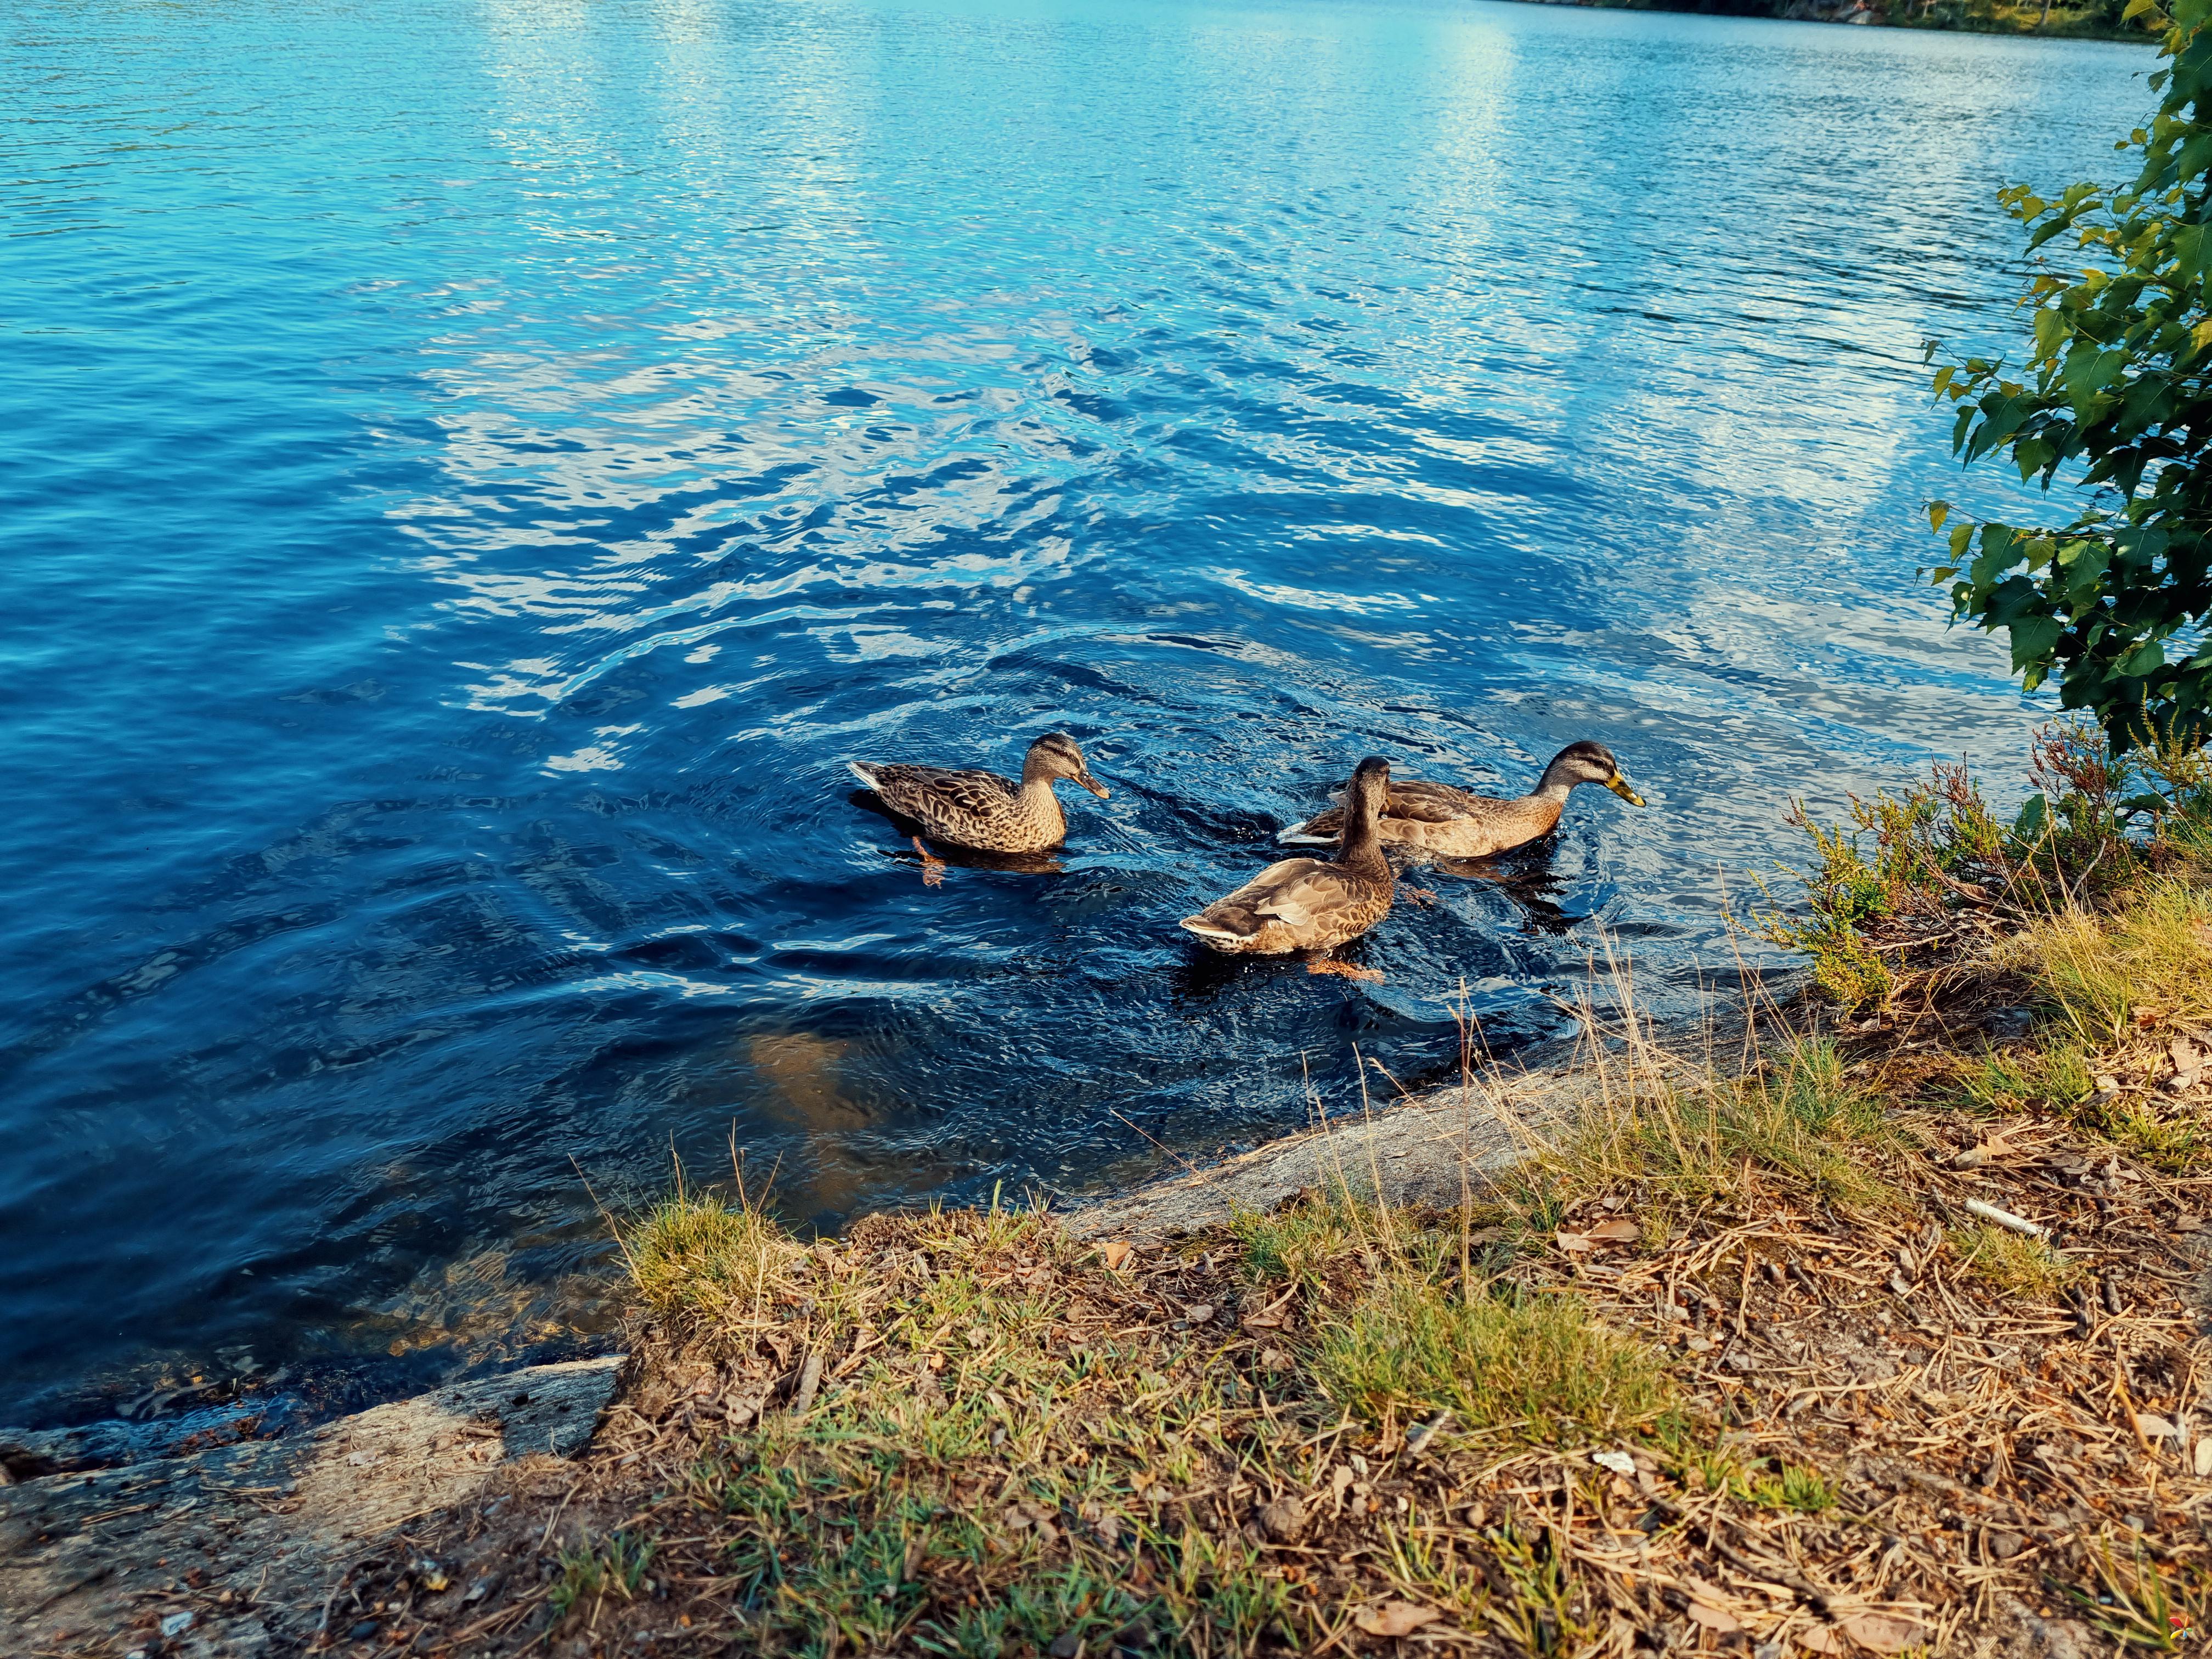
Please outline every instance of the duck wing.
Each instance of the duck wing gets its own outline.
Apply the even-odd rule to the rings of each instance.
[[[1465,817],[1485,816],[1504,803],[1447,785],[1412,779],[1392,781],[1382,817],[1410,821],[1442,823]]]
[[[1382,816],[1386,825],[1393,819],[1404,823],[1447,823],[1465,818],[1483,817],[1497,811],[1504,803],[1449,786],[1418,780],[1393,780]],[[1286,844],[1331,844],[1341,836],[1345,811],[1340,805],[1326,811],[1302,824],[1279,833],[1278,841]],[[1344,791],[1340,787],[1332,796],[1340,799]]]
[[[1352,877],[1334,862],[1297,857],[1272,865],[1236,890],[1181,924],[1200,937],[1235,942],[1252,941],[1271,930],[1279,930],[1279,942],[1269,947],[1285,950],[1338,942],[1364,930],[1389,908],[1389,882]]]
[[[941,769],[907,764],[869,766],[865,775],[887,805],[927,825],[975,823],[988,821],[1010,811],[1018,793],[1018,785],[987,770]]]

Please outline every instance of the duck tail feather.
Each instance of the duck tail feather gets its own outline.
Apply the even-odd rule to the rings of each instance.
[[[1235,940],[1241,939],[1248,936],[1220,925],[1207,915],[1202,913],[1181,919],[1179,925],[1188,931],[1201,937]]]

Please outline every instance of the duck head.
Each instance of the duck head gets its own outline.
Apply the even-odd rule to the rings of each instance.
[[[1090,773],[1083,754],[1074,740],[1063,732],[1052,732],[1036,738],[1026,753],[1022,781],[1072,780],[1102,799],[1109,799],[1109,790]]]
[[[1378,757],[1366,757],[1358,764],[1343,796],[1348,815],[1380,815],[1388,801],[1390,778],[1389,761]]]
[[[1559,752],[1546,769],[1539,792],[1556,792],[1562,796],[1577,785],[1586,783],[1600,784],[1632,805],[1641,806],[1646,804],[1625,777],[1613,752],[1602,744],[1585,739],[1571,744]]]

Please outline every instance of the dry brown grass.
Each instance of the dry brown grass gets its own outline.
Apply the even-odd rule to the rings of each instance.
[[[1966,1121],[1887,1141],[1846,1112],[1789,1108],[1790,1121],[1879,1162],[1880,1202],[1846,1207],[1770,1115],[1810,1085],[1777,1066],[1738,1102],[1758,1126],[1687,1188],[1622,1161],[1446,1212],[1375,1210],[1335,1191],[1152,1249],[1074,1240],[1048,1217],[1008,1211],[875,1218],[810,1249],[701,1195],[624,1234],[645,1284],[684,1261],[709,1262],[728,1302],[665,1290],[580,1481],[563,1471],[497,1518],[460,1515],[416,1540],[457,1583],[499,1574],[507,1588],[489,1603],[447,1610],[395,1563],[379,1585],[414,1652],[939,1654],[1287,1654],[1449,1644],[1480,1655],[1626,1656],[1644,1638],[1690,1650],[1729,1632],[1802,1651],[1955,1650],[2031,1609],[2124,1625],[2140,1646],[2155,1620],[2203,1620],[2210,1577],[2189,1515],[2212,1501],[2203,1346],[2182,1300],[2196,1188],[2087,1158],[2071,1127],[2046,1118],[1968,1170],[1949,1166],[1976,1138]],[[2006,1268],[1963,1210],[1969,1196],[2030,1213],[2060,1233],[2047,1273]],[[1826,1091],[1847,1072],[1822,1059],[1808,1075]]]
[[[757,1206],[691,1193],[623,1229],[646,1319],[622,1397],[580,1477],[532,1490],[505,1516],[456,1515],[416,1541],[507,1587],[481,1607],[450,1608],[398,1565],[381,1581],[411,1652],[724,1655],[1221,1656],[1449,1651],[1530,1659],[1627,1659],[1632,1650],[1941,1655],[2022,1642],[2027,1619],[2068,1620],[2135,1651],[2184,1651],[2212,1615],[2212,1365],[2199,1276],[2212,1260],[2212,1174],[2094,1069],[2126,1064],[2148,1092],[2158,1050],[2212,1008],[2203,900],[2177,884],[2110,889],[2105,910],[1960,921],[1929,962],[1891,973],[1886,1012],[1838,1022],[1759,1009],[1748,1033],[1662,1043],[1638,1014],[1625,975],[1585,1016],[1589,1109],[1501,1183],[1442,1213],[1359,1202],[1360,1179],[1160,1245],[1079,1241],[1047,1216],[1004,1209],[865,1219],[844,1239],[801,1247]],[[2041,1024],[1992,1038],[1983,1015],[2040,997]],[[1970,1200],[2030,1219],[2041,1239],[1986,1224]]]

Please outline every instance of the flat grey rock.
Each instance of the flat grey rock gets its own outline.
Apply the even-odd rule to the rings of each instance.
[[[23,1633],[25,1651],[124,1653],[155,1633],[162,1619],[190,1611],[193,1622],[167,1648],[179,1656],[252,1656],[305,1643],[334,1577],[404,1520],[466,1501],[506,1462],[528,1455],[572,1456],[586,1444],[614,1389],[623,1357],[609,1356],[478,1378],[332,1421],[303,1436],[234,1443],[126,1466],[43,1476],[0,1488],[0,1627]]]
[[[1601,1085],[1587,1068],[1562,1063],[1421,1095],[1368,1116],[1341,1118],[1271,1143],[1219,1165],[1145,1186],[1126,1195],[1081,1205],[1064,1217],[1064,1225],[1079,1237],[1166,1237],[1227,1220],[1238,1212],[1267,1212],[1303,1191],[1346,1191],[1362,1200],[1456,1207],[1467,1188],[1480,1196],[1503,1174],[1528,1157],[1544,1136],[1568,1122]]]

